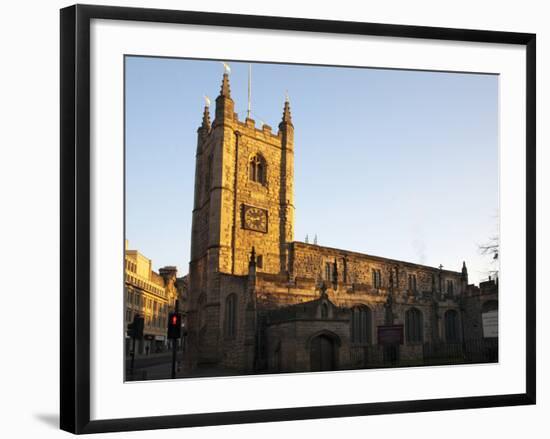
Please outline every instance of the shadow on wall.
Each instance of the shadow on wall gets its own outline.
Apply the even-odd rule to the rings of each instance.
[[[56,414],[46,414],[40,413],[38,414],[33,414],[34,418],[40,421],[44,424],[48,426],[57,430],[60,428],[59,425],[60,419],[59,421],[59,416],[56,412]]]

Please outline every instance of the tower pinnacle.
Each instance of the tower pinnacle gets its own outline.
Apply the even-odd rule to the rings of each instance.
[[[285,100],[283,114],[281,124],[288,124],[292,125],[292,121],[290,109],[290,104],[287,96]]]
[[[463,261],[463,264],[461,272],[462,276],[467,285],[468,281],[468,273],[465,261]]]
[[[222,82],[220,93],[220,96],[222,96],[226,98],[231,98],[230,93],[229,76],[227,72],[224,72]]]
[[[207,104],[204,108],[204,109],[201,128],[207,131],[210,130],[211,123],[210,118],[209,107]]]
[[[233,119],[234,113],[234,103],[231,97],[230,91],[229,76],[228,70],[226,69],[223,76],[220,93],[216,100],[216,104],[215,117],[214,128],[220,124],[225,120],[229,120]]]

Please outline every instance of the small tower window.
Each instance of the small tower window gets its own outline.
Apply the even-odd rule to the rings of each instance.
[[[264,185],[266,184],[266,176],[267,172],[265,159],[259,154],[252,157],[250,161],[249,170],[249,177],[251,181],[254,181]]]

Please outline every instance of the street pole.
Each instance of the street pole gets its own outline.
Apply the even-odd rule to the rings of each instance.
[[[131,366],[130,371],[133,378],[134,373],[134,369],[135,351],[135,344],[136,340],[135,333],[132,337],[132,349],[131,362]]]
[[[171,377],[173,380],[176,376],[176,347],[177,339],[173,338],[175,339],[172,339],[172,360]]]
[[[176,378],[176,365],[177,345],[177,338],[173,338],[172,341],[172,361],[171,378],[174,379]],[[175,312],[178,313],[179,311],[179,301],[180,300],[176,299],[175,304]]]

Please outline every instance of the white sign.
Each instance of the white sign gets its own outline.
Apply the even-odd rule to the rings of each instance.
[[[498,310],[487,312],[482,314],[482,318],[483,336],[485,338],[498,337]]]

